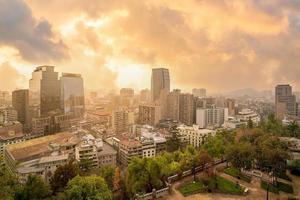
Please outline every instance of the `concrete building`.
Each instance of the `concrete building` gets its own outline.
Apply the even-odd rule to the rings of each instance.
[[[63,110],[64,114],[70,114],[74,116],[81,117],[84,115],[85,111],[84,87],[84,85],[83,80],[80,74],[63,73],[61,79],[60,77],[61,101],[60,99],[61,105],[61,109]]]
[[[161,110],[160,106],[152,104],[146,104],[144,105],[140,105],[139,108],[139,124],[145,125],[143,124],[145,124],[149,125],[154,126],[159,123],[159,121],[161,118]]]
[[[11,104],[11,97],[9,92],[7,91],[1,91],[0,89],[0,106],[7,106]]]
[[[38,66],[32,73],[32,77],[29,82],[29,105],[31,108],[31,113],[32,117],[48,117],[49,113],[58,112],[61,110],[60,95],[60,82],[58,78],[58,72],[54,72],[54,66]]]
[[[26,181],[28,175],[32,174],[39,175],[47,181],[54,172],[58,166],[62,165],[68,162],[70,158],[75,158],[75,146],[79,143],[80,139],[78,135],[68,132],[62,132],[57,134],[33,139],[22,142],[15,144],[10,145],[5,148],[5,162],[8,168],[11,172],[16,174],[22,182]]]
[[[194,96],[191,94],[180,94],[179,97],[179,121],[187,125],[193,125],[195,120],[195,111]]]
[[[162,91],[165,91],[166,93],[170,92],[170,81],[169,70],[165,68],[154,68],[153,70],[152,68],[151,85],[151,100],[154,102],[159,100],[161,96]]]
[[[232,130],[237,129],[242,127],[246,127],[247,125],[247,121],[241,121],[238,119],[233,117],[229,117],[227,122],[226,120],[223,125],[224,128],[228,130]]]
[[[167,99],[167,118],[177,121],[179,121],[180,101],[180,94],[182,92],[178,89],[174,89],[173,91],[168,94]]]
[[[239,121],[244,122],[248,122],[250,120],[253,122],[254,126],[258,126],[261,120],[260,116],[257,113],[250,109],[242,109],[237,115],[236,117]]]
[[[194,97],[202,97],[200,98],[205,97],[206,97],[206,89],[204,88],[194,88],[192,91],[192,95],[193,93]]]
[[[16,122],[18,119],[18,117],[17,110],[11,106],[2,106],[4,107],[0,107],[0,125],[3,124],[12,122]]]
[[[17,120],[25,126],[28,126],[30,122],[29,115],[29,90],[25,89],[21,89],[23,90],[16,90],[12,92],[12,104],[14,108],[17,112]]]
[[[134,89],[130,88],[121,88],[120,91],[120,96],[123,97],[133,98],[134,96]]]
[[[126,110],[125,110],[119,109],[121,110],[117,110],[112,113],[112,128],[116,134],[120,134],[121,133],[126,132],[129,130],[129,126],[133,124],[134,124],[134,113],[130,111]]]
[[[149,103],[151,100],[151,91],[148,89],[144,89],[140,91],[140,101],[143,103]]]
[[[214,128],[221,127],[228,119],[228,108],[217,108],[214,106],[210,107],[212,108],[198,108],[196,111],[196,124],[199,125],[199,128]]]
[[[11,122],[13,123],[8,123],[4,125],[0,125],[0,158],[2,158],[4,154],[5,145],[6,146],[12,144],[18,143],[24,141],[25,141],[25,134],[23,134],[22,125],[21,123],[17,122]]]
[[[293,95],[292,88],[290,85],[277,85],[275,89],[275,109],[276,117],[278,120],[282,120],[285,118],[293,117],[297,116],[298,110],[298,105],[296,101],[296,97],[297,96]]]
[[[189,144],[196,148],[201,146],[206,137],[211,136],[209,135],[214,136],[216,132],[213,130],[204,129],[200,129],[198,125],[188,126],[183,125],[176,128],[178,129],[178,130],[181,135],[185,135],[188,138]]]
[[[228,109],[228,115],[231,116],[235,116],[236,112],[235,101],[234,99],[226,99],[226,106]]]

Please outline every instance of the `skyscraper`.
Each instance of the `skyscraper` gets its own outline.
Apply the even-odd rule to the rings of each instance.
[[[162,93],[169,93],[170,91],[170,81],[169,70],[165,68],[154,68],[156,69],[152,69],[151,86],[151,100],[154,102],[159,100],[161,96]]]
[[[31,108],[31,113],[32,117],[43,117],[48,115],[53,112],[59,112],[61,107],[60,100],[60,83],[58,79],[58,72],[54,72],[54,66],[39,66],[33,71],[32,76],[29,82],[29,105]]]
[[[206,89],[202,88],[195,88],[192,90],[192,94],[196,97],[206,97]]]
[[[12,104],[14,108],[17,112],[17,116],[18,121],[24,125],[28,125],[29,122],[30,124],[29,117],[29,90],[25,89],[20,89],[22,90],[16,90],[12,92]]]
[[[191,94],[180,94],[179,97],[179,121],[187,125],[193,125],[195,117],[195,111],[194,96]]]
[[[286,117],[293,117],[297,116],[298,105],[297,104],[295,95],[293,95],[292,91],[292,87],[289,85],[277,85],[275,89],[275,104],[276,118],[279,120],[281,120],[285,118]]]
[[[61,79],[60,77],[61,93],[61,107],[64,113],[67,114],[71,114],[77,117],[79,117],[83,115],[85,111],[84,91],[84,87],[83,80],[80,74],[63,73]]]
[[[167,117],[173,120],[178,121],[179,121],[179,109],[180,107],[179,102],[179,98],[181,91],[178,89],[174,89],[173,91],[168,94],[167,99]]]

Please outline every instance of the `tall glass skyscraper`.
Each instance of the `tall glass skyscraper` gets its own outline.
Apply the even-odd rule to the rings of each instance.
[[[83,115],[85,110],[84,95],[84,91],[83,80],[80,74],[63,73],[61,79],[60,77],[61,89],[61,107],[65,114],[72,114],[77,117],[81,116]]]
[[[54,72],[54,66],[39,66],[33,71],[32,76],[29,82],[29,104],[31,111],[31,117],[44,117],[50,115],[51,113],[55,113],[60,112],[60,83],[58,77],[58,72]]]
[[[156,69],[152,69],[151,86],[151,97],[152,101],[158,101],[160,98],[162,93],[167,93],[167,95],[170,91],[170,81],[169,70],[165,68],[154,68]]]

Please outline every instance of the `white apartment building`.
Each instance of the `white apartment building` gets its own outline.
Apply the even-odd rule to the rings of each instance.
[[[228,108],[217,108],[213,106],[209,108],[198,108],[196,111],[196,123],[199,127],[200,128],[217,128],[222,126],[228,119]]]
[[[261,119],[259,115],[254,111],[250,109],[242,109],[238,114],[236,117],[238,117],[236,118],[242,122],[249,122],[247,121],[252,120],[253,124],[256,126],[260,123]]]
[[[198,125],[188,126],[182,125],[177,127],[178,130],[181,135],[185,135],[189,142],[189,144],[193,146],[194,147],[200,147],[205,138],[209,136],[210,135],[214,136],[216,132],[217,131],[206,129],[200,129]]]

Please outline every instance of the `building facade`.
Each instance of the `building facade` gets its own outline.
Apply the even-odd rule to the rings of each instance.
[[[152,69],[151,86],[151,99],[153,102],[158,101],[159,101],[162,91],[166,92],[166,93],[170,92],[170,81],[169,70],[165,68],[154,68],[156,69]]]
[[[194,96],[191,94],[180,94],[179,97],[179,121],[187,125],[193,125],[195,120],[195,111]]]
[[[159,122],[161,118],[161,110],[160,106],[151,104],[147,104],[143,105],[140,105],[139,108],[139,123],[143,125],[145,124],[149,125],[154,126],[159,123]]]
[[[29,124],[30,123],[29,114],[29,90],[25,89],[21,90],[16,90],[12,92],[12,104],[14,108],[17,112],[17,120],[25,126]]]
[[[275,89],[275,111],[276,117],[278,120],[282,120],[285,118],[293,117],[297,116],[298,110],[298,105],[296,101],[296,97],[297,96],[293,95],[292,88],[290,85],[277,85]]]
[[[214,106],[210,107],[212,108],[198,108],[196,111],[196,124],[199,125],[199,128],[214,128],[221,127],[224,123],[224,122],[228,120],[228,108],[217,108]]]

